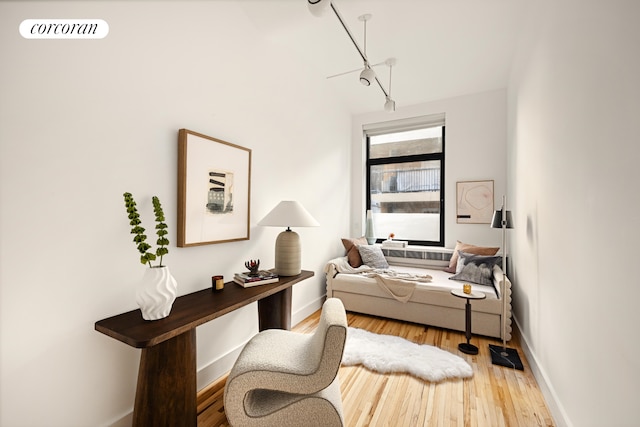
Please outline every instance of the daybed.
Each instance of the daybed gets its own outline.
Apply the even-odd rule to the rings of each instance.
[[[352,267],[347,256],[331,259],[325,266],[327,292],[327,296],[341,299],[347,311],[362,313],[461,331],[465,330],[465,300],[451,294],[451,289],[461,289],[464,281],[449,280],[454,274],[443,270],[451,265],[444,259],[434,261],[427,258],[433,258],[428,251],[385,250],[383,254],[389,265],[387,270],[374,268],[366,263],[358,267]],[[501,283],[503,275],[498,262],[492,266],[492,285],[472,284],[473,292],[481,292],[486,295],[486,299],[472,301],[472,333],[501,339],[503,302],[500,297]],[[511,283],[507,277],[506,341],[511,340]],[[445,253],[449,258],[455,252],[450,249],[441,250],[440,254]],[[430,275],[432,280],[426,281],[420,276]],[[392,278],[385,282],[381,277]],[[406,278],[398,277],[407,274]]]

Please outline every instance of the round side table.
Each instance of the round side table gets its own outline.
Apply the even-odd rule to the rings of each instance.
[[[485,294],[476,292],[472,292],[469,294],[464,293],[461,289],[451,289],[451,294],[457,297],[466,299],[465,310],[465,327],[466,343],[460,343],[458,348],[461,352],[474,355],[478,354],[478,348],[470,343],[471,335],[471,305],[470,300],[478,300],[486,298]]]

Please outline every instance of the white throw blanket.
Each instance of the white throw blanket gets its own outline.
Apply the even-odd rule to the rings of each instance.
[[[350,265],[346,256],[334,259],[329,263],[325,266],[325,273],[327,273],[330,265],[333,265],[335,269],[338,273],[357,273],[371,271],[374,269],[366,265],[363,265],[359,267],[355,268]]]
[[[398,272],[391,269],[374,269],[365,265],[357,268],[352,267],[345,257],[334,260],[334,265],[337,272],[351,274],[358,274],[375,279],[377,284],[392,297],[398,301],[405,303],[411,299],[416,287],[416,282],[431,282],[432,276],[428,275],[417,275]]]
[[[407,273],[402,273],[391,270],[383,270],[377,269],[370,272],[359,273],[365,276],[374,278],[379,286],[392,297],[398,301],[405,303],[411,299],[416,287],[416,282],[429,282],[433,278],[429,275],[414,275]]]

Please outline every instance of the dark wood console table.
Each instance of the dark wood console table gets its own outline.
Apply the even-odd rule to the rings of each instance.
[[[259,329],[291,329],[291,286],[313,276],[313,272],[303,270],[299,275],[281,278],[277,283],[244,288],[232,282],[225,283],[224,291],[214,292],[209,288],[179,297],[175,300],[169,317],[160,320],[150,321],[144,320],[139,309],[101,320],[95,323],[96,330],[133,347],[142,349],[138,376],[133,418],[133,426],[197,426],[196,389],[196,327],[253,302],[258,302]]]

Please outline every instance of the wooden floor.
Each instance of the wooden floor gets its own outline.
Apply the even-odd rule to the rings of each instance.
[[[378,333],[400,336],[417,343],[433,345],[463,357],[473,367],[474,375],[471,379],[440,382],[436,384],[428,383],[405,374],[382,375],[367,370],[359,366],[340,368],[339,375],[341,386],[345,423],[347,427],[364,426],[465,426],[510,427],[553,426],[554,422],[545,404],[544,399],[524,357],[517,336],[508,343],[508,347],[517,349],[525,369],[520,371],[491,364],[488,344],[502,344],[498,340],[474,336],[471,342],[479,347],[479,354],[474,356],[466,355],[458,351],[457,344],[466,340],[463,333],[431,327],[352,313],[348,313],[348,325]],[[198,394],[198,427],[228,426],[224,411],[222,397],[226,376],[204,388]],[[295,332],[311,333],[318,323],[320,310],[294,327]]]

